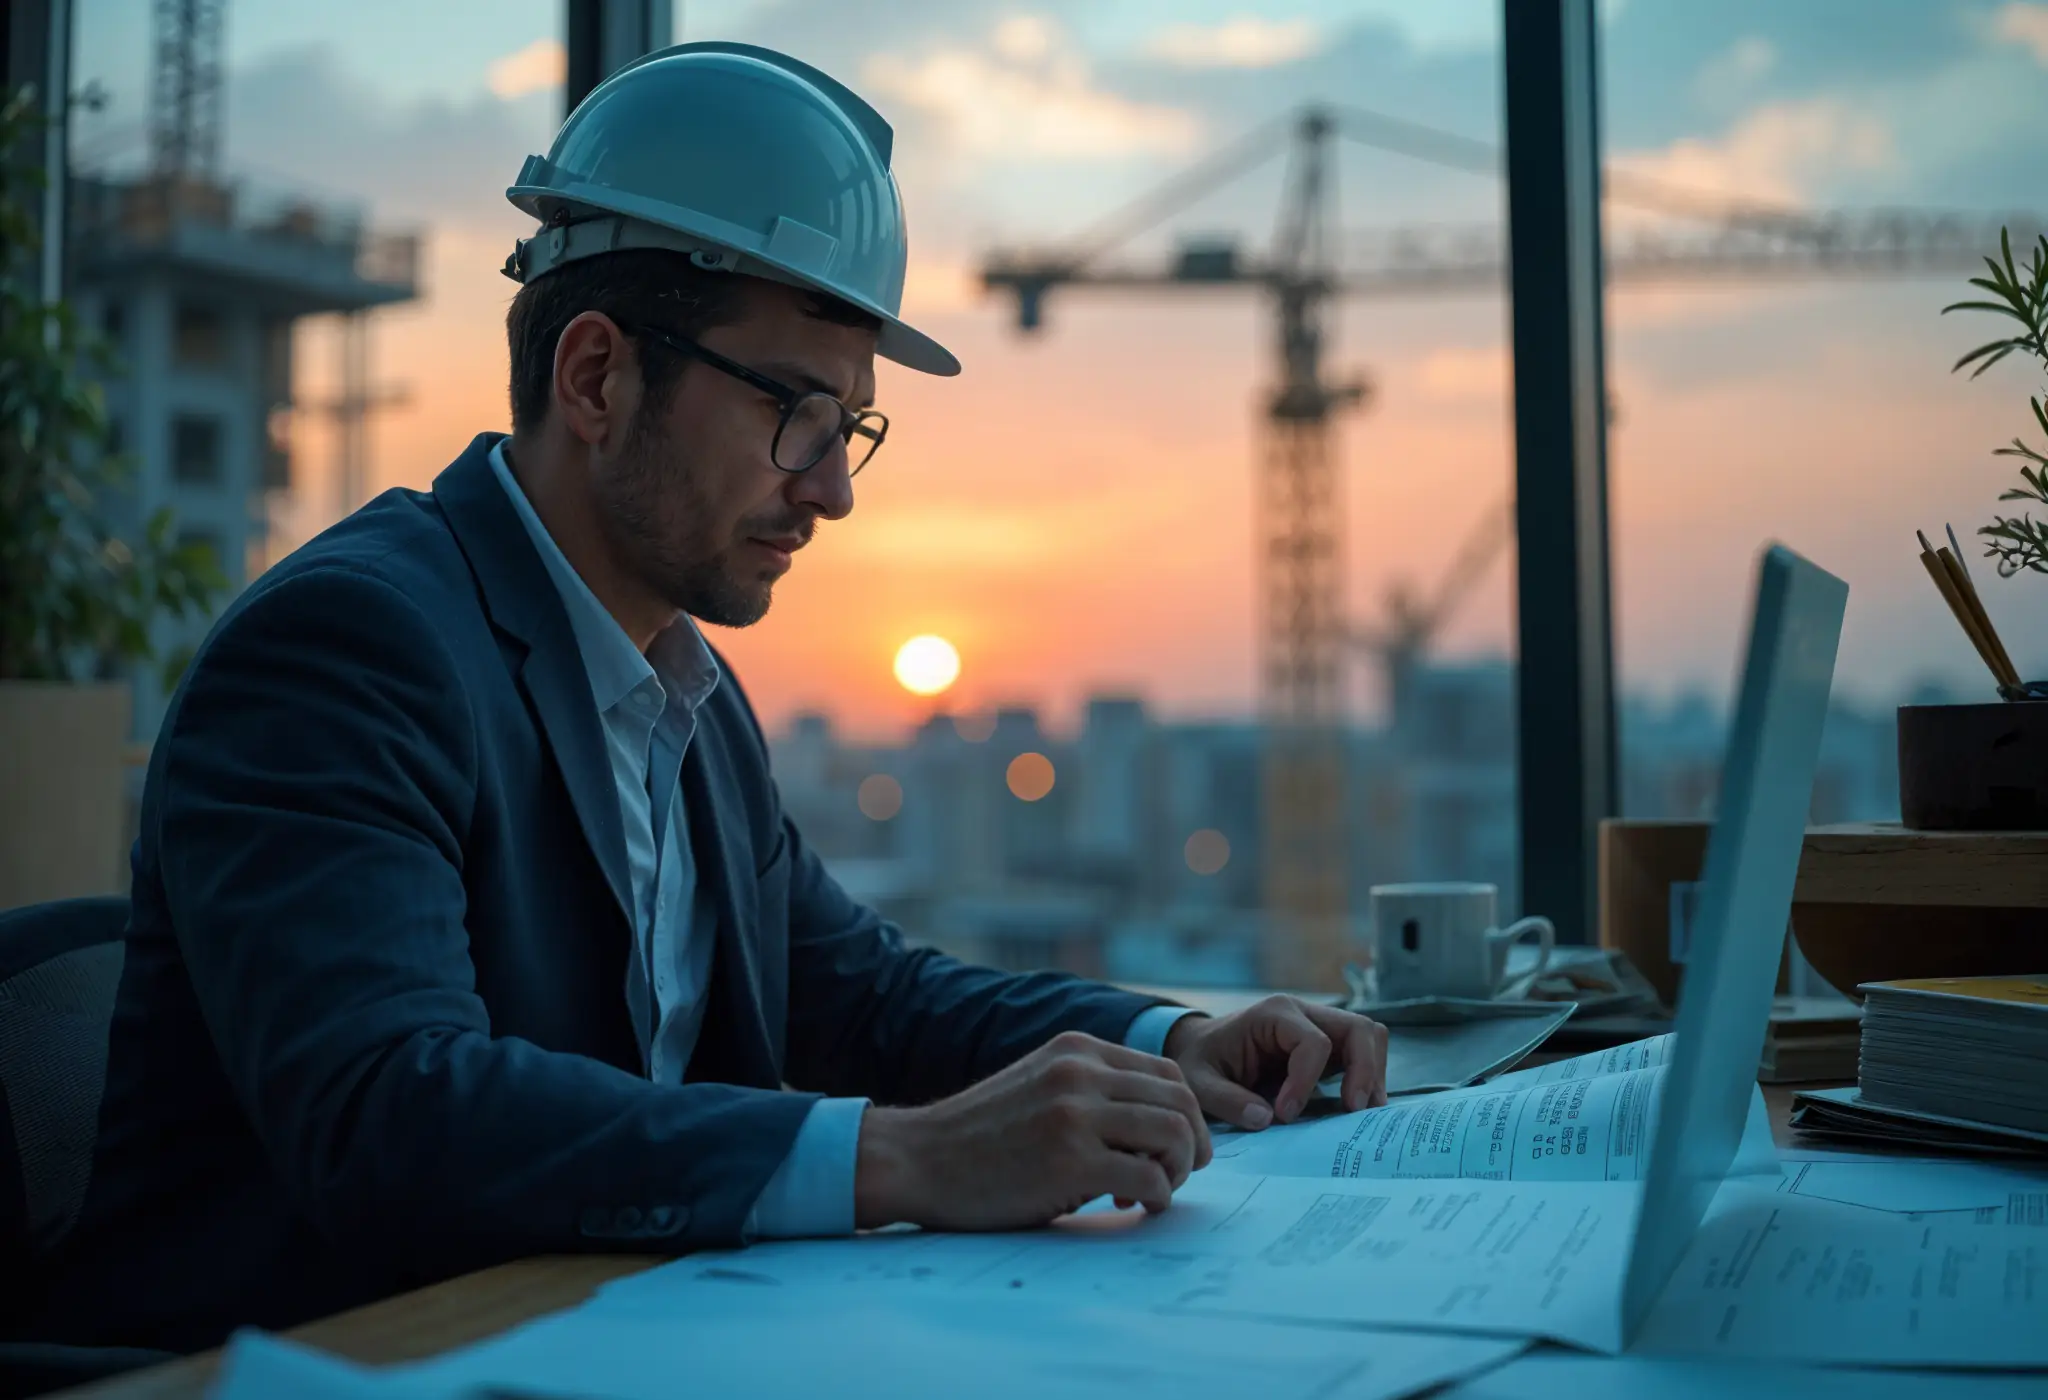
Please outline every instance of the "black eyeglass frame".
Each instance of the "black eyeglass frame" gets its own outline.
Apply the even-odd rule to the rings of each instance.
[[[782,436],[804,399],[824,399],[840,412],[840,424],[835,434],[849,447],[848,477],[856,476],[885,442],[888,429],[887,415],[873,409],[853,410],[831,394],[820,390],[798,390],[716,352],[690,338],[652,326],[624,325],[622,329],[657,341],[676,353],[698,360],[766,394],[780,405],[780,414],[770,453],[771,465],[788,475],[801,475],[822,461],[829,448],[829,437],[812,460],[796,468],[782,465],[779,452]],[[867,452],[854,462],[849,449],[856,434],[868,440]]]

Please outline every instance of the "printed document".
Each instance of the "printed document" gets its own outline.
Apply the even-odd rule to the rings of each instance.
[[[1819,1158],[1789,1163],[1777,1188],[1781,1193],[1851,1205],[1913,1221],[1944,1218],[1978,1224],[2048,1227],[2048,1164],[1859,1157],[1850,1159]]]
[[[210,1400],[350,1400],[446,1400],[456,1393],[423,1381],[415,1382],[321,1353],[304,1345],[252,1329],[244,1329],[234,1334],[223,1354],[220,1369],[207,1391]]]
[[[1660,1036],[1550,1065],[1500,1076],[1488,1084],[1401,1100],[1380,1108],[1300,1121],[1255,1133],[1221,1132],[1213,1137],[1217,1164],[1224,1170],[1300,1176],[1537,1181],[1634,1181],[1642,1177],[1670,1055],[1671,1037]],[[1754,1096],[1734,1170],[1737,1174],[1777,1172],[1767,1112],[1759,1090]]]
[[[977,1399],[1174,1400],[1224,1390],[1275,1400],[1398,1400],[1489,1370],[1527,1349],[1521,1340],[1435,1334],[1313,1329],[1148,1313],[1120,1307],[1065,1308],[970,1296],[813,1297],[729,1283],[705,1285],[682,1307],[651,1314],[597,1301],[419,1364],[368,1368],[251,1330],[233,1338],[211,1394],[214,1400],[477,1400],[492,1396],[673,1400],[677,1395],[853,1400],[919,1400],[972,1393]]]
[[[1742,1183],[1725,1185],[1639,1331],[1633,1350],[1750,1358],[1888,1365],[1998,1368],[2048,1365],[2048,1233],[2038,1228],[1942,1219],[1912,1221]]]
[[[658,1309],[637,1306],[613,1294],[401,1373],[446,1395],[478,1388],[623,1400],[740,1396],[816,1400],[905,1400],[972,1395],[977,1400],[1183,1400],[1203,1394],[1258,1395],[1263,1400],[1397,1400],[1488,1369],[1524,1351],[1526,1343],[1512,1339],[1310,1328],[1155,1313],[1120,1305],[1054,1303],[933,1290],[813,1294],[801,1287],[770,1289],[742,1282],[709,1280]]]
[[[607,1286],[603,1296],[641,1304],[665,1298],[680,1310],[707,1280],[838,1287],[848,1299],[882,1289],[982,1292],[1013,1299],[1118,1304],[1245,1318],[1476,1331],[1555,1339],[1610,1352],[1621,1346],[1620,1287],[1633,1237],[1640,1190],[1631,1183],[1355,1181],[1205,1172],[1193,1174],[1165,1213],[1085,1211],[1045,1230],[999,1236],[887,1231],[854,1239],[757,1244],[743,1252],[693,1257]]]
[[[1534,1352],[1443,1392],[1438,1400],[1731,1400],[1971,1400],[2040,1400],[2043,1385],[2039,1376],[1881,1371],[1864,1368],[1832,1370],[1797,1364],[1728,1361],[1660,1356],[1599,1357],[1548,1349]]]

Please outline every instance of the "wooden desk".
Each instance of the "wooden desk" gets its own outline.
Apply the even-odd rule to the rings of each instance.
[[[521,1323],[574,1306],[588,1299],[605,1282],[640,1272],[666,1261],[646,1254],[536,1257],[482,1270],[292,1329],[287,1336],[341,1357],[374,1365],[419,1360],[501,1333]],[[200,1400],[217,1369],[221,1353],[211,1351],[62,1393],[64,1397],[98,1397],[102,1400]]]
[[[523,1260],[469,1274],[296,1328],[285,1335],[335,1355],[373,1365],[419,1360],[492,1336],[532,1319],[576,1306],[608,1281],[643,1271],[665,1261],[647,1255],[550,1256]],[[78,1400],[200,1400],[219,1363],[219,1352],[208,1352],[63,1393]],[[1787,1147],[1793,1086],[1763,1086],[1776,1142]]]

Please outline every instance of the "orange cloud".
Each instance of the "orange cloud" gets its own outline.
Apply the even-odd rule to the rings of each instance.
[[[547,89],[562,87],[566,80],[566,51],[561,43],[553,39],[538,39],[518,50],[495,61],[489,67],[487,80],[490,91],[500,98],[509,100]]]
[[[1804,204],[1815,181],[1838,169],[1869,170],[1886,167],[1895,157],[1890,130],[1881,119],[1828,97],[1801,101],[1770,103],[1754,109],[1720,139],[1683,138],[1660,150],[1619,153],[1613,163],[1617,171],[1643,176],[1695,193],[1782,204]],[[1627,206],[1622,203],[1615,212],[1625,218]]]
[[[2028,49],[2043,67],[2048,67],[2048,4],[2029,3],[2014,0],[1998,11],[1992,22],[1992,33],[2000,40],[2016,44]]]
[[[864,65],[864,80],[876,93],[902,101],[936,122],[943,143],[960,155],[1020,160],[1117,158],[1137,154],[1184,154],[1194,148],[1202,132],[1195,115],[1179,108],[1130,99],[1094,85],[1080,52],[1050,18],[1014,15],[996,28],[987,47],[943,46],[913,57],[881,52]]]
[[[1271,20],[1256,16],[1241,16],[1213,25],[1178,23],[1167,25],[1146,44],[1147,52],[1180,68],[1272,68],[1305,57],[1319,49],[1322,37],[1309,19]]]

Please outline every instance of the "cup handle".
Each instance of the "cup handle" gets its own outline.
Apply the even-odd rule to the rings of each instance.
[[[1490,936],[1492,940],[1508,945],[1515,943],[1525,934],[1533,931],[1539,934],[1539,952],[1534,970],[1517,975],[1532,982],[1544,972],[1554,948],[1555,934],[1553,923],[1543,916],[1527,916]],[[1509,979],[1503,958],[1503,972],[1500,981],[1493,990],[1497,997],[1508,985]]]

